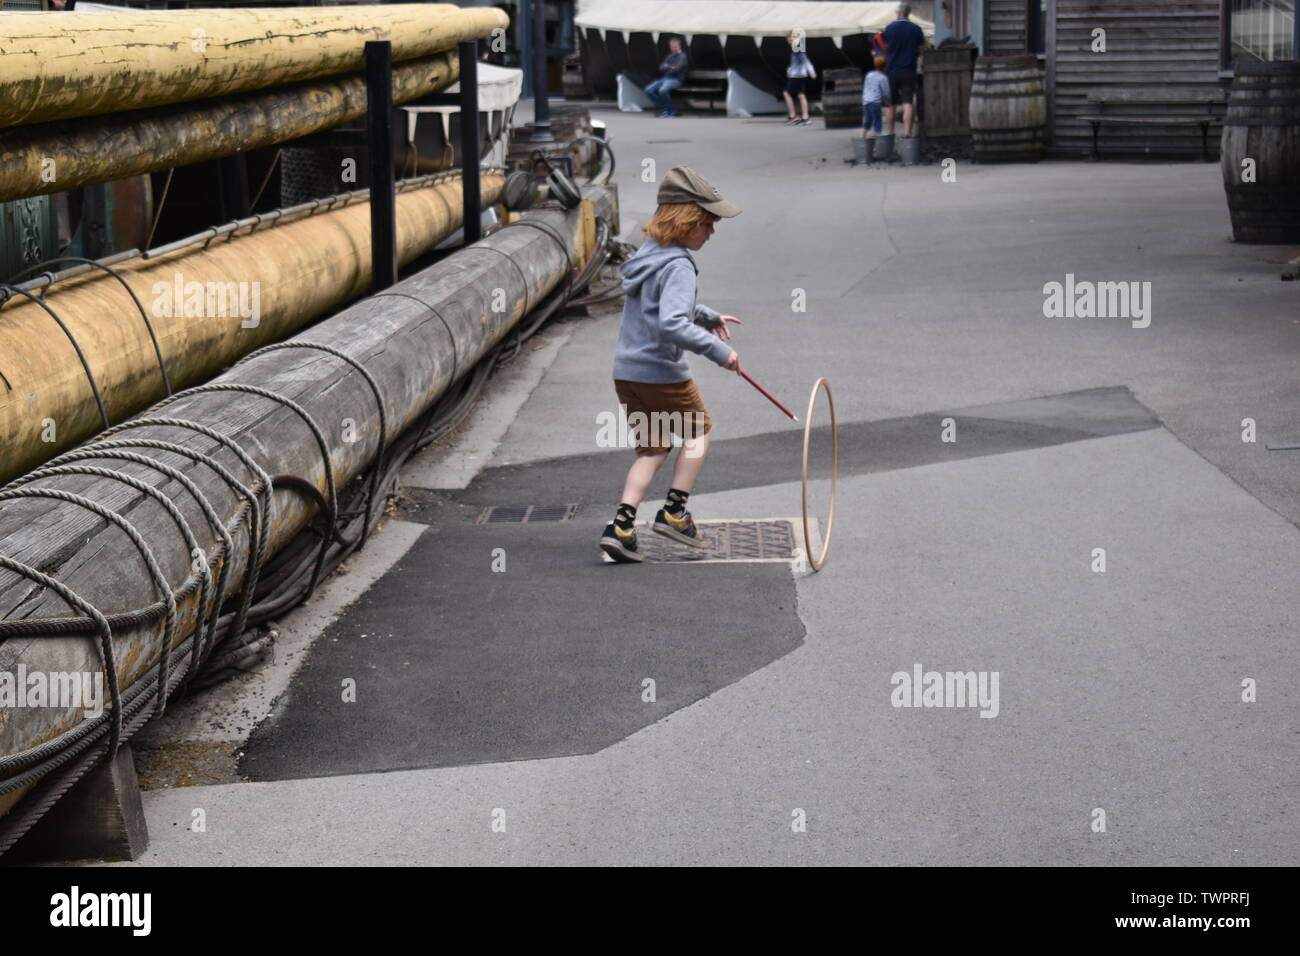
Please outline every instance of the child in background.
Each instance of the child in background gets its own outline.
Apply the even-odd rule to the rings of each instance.
[[[869,135],[877,135],[881,133],[883,120],[883,108],[890,100],[890,89],[888,79],[884,71],[887,62],[885,56],[876,56],[873,61],[875,69],[865,76],[863,88],[863,127],[860,135],[863,139]]]
[[[788,118],[785,125],[811,125],[806,87],[809,78],[816,78],[815,70],[803,47],[802,35],[792,32],[786,37],[791,49],[791,57],[787,72],[787,81],[784,93],[784,99],[787,106]],[[802,118],[796,115],[794,96],[798,96]]]
[[[721,198],[716,187],[689,167],[675,167],[664,177],[658,192],[658,209],[645,228],[647,238],[635,255],[623,265],[625,302],[613,369],[618,402],[626,408],[629,421],[635,418],[663,421],[685,441],[673,467],[672,487],[651,528],[657,533],[692,547],[707,547],[685,506],[709,446],[711,422],[682,349],[702,354],[727,370],[739,371],[739,356],[725,341],[731,337],[726,324],[740,322],[697,303],[697,267],[689,251],[698,251],[713,233],[716,220],[736,216],[742,210]],[[616,515],[600,539],[600,549],[616,562],[642,562],[634,526],[637,510],[654,477],[672,451],[670,438],[652,427],[650,436],[638,434],[635,463],[629,469]]]

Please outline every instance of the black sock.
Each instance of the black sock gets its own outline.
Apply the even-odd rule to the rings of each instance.
[[[675,517],[680,516],[686,509],[686,503],[690,493],[674,488],[670,488],[665,503],[665,511],[671,514]]]
[[[636,512],[636,507],[626,503],[621,503],[618,508],[614,520],[614,524],[626,531],[634,527]]]

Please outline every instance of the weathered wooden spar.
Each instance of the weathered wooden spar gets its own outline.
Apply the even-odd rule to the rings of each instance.
[[[239,92],[364,69],[364,43],[369,40],[391,40],[393,61],[423,57],[453,49],[459,42],[488,37],[494,29],[508,26],[507,14],[495,8],[461,8],[448,4],[393,4],[344,7],[296,7],[256,9],[38,13],[5,13],[0,51],[0,127],[144,108]]]
[[[117,422],[166,395],[158,360],[141,308],[147,311],[174,389],[198,384],[253,349],[280,339],[366,293],[372,282],[369,206],[364,197],[341,208],[255,231],[151,258],[130,260],[115,267],[122,280],[97,272],[53,287],[44,303],[58,315],[80,346],[111,421]],[[13,478],[105,427],[87,375],[71,342],[41,305],[21,297],[0,308],[0,482]],[[408,263],[462,226],[461,180],[446,173],[422,188],[405,189],[397,195],[397,244],[399,264]],[[484,203],[499,202],[505,179],[499,172],[485,172],[480,180]]]
[[[309,81],[202,101],[0,130],[0,202],[70,189],[178,167],[292,140],[362,117],[366,112],[365,75],[356,74]],[[393,65],[393,104],[398,105],[443,90],[458,80],[458,62],[454,53],[445,53]]]
[[[294,401],[324,437],[334,485],[340,488],[364,472],[380,452],[379,403],[385,411],[389,438],[410,426],[524,316],[596,250],[593,212],[616,222],[612,189],[587,187],[588,202],[577,210],[537,209],[523,217],[532,227],[508,226],[380,294],[361,301],[289,341],[323,345],[364,366],[378,390],[351,363],[310,347],[262,352],[212,381],[222,389],[256,387],[281,400],[237,391],[190,391],[156,413],[205,424],[238,443],[266,473],[297,475],[323,491],[327,488],[327,462],[306,419],[282,401]],[[82,508],[50,499],[0,501],[0,554],[46,572],[105,614],[144,608],[162,599],[142,567],[140,552],[121,530]],[[33,619],[75,616],[56,594],[0,569],[0,653],[0,669],[71,673],[100,671],[92,629],[79,636],[13,637]],[[196,580],[191,553],[167,511],[129,485],[99,477],[62,477],[40,480],[38,487],[74,491],[128,518],[147,542],[172,587]],[[237,595],[248,559],[248,529],[231,520],[241,500],[214,470],[169,452],[140,447],[139,452],[184,471],[230,527],[236,541],[225,578],[224,596]],[[81,724],[80,710],[40,707],[0,711],[0,755],[14,755],[74,731]],[[157,620],[113,632],[114,655],[122,687],[128,691],[157,665],[163,628]],[[152,468],[105,458],[102,465],[124,471],[170,495],[203,547],[213,553],[217,539],[192,495]],[[173,426],[141,426],[122,435],[173,442],[210,455],[246,481],[253,478],[228,447],[196,431]],[[318,509],[313,498],[278,490],[269,523],[270,551],[284,547]],[[175,644],[194,630],[198,597],[179,599]],[[0,794],[0,813],[7,812],[30,786]]]

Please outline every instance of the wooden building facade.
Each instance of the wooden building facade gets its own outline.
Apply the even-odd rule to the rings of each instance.
[[[1299,46],[1295,0],[938,0],[935,9],[936,41],[968,35],[984,55],[1036,53],[1044,69],[1048,102],[1048,149],[1054,153],[1089,153],[1094,147],[1094,125],[1086,117],[1105,116],[1138,118],[1183,117],[1184,123],[1163,126],[1156,122],[1105,122],[1098,124],[1096,145],[1102,155],[1201,155],[1203,130],[1191,119],[1210,113],[1216,118],[1208,137],[1212,156],[1217,154],[1219,130],[1234,62],[1243,57],[1263,60],[1296,59]]]
[[[1080,0],[1053,0],[1048,6],[1043,32],[1050,42],[1044,52],[1049,94],[1050,147],[1055,151],[1080,152],[1092,149],[1093,126],[1080,117],[1107,113],[1151,116],[1213,113],[1220,122],[1225,111],[1227,79],[1220,76],[1220,4],[1214,0],[1144,0],[1140,2]],[[1191,124],[1163,126],[1149,123],[1136,125],[1101,125],[1098,145],[1103,153],[1201,153],[1202,130]],[[1212,154],[1217,156],[1218,122],[1209,138]],[[1147,96],[1148,102],[1124,103],[1123,96]],[[1116,106],[1101,98],[1115,97]],[[1161,95],[1166,102],[1151,101]]]
[[[1030,48],[1028,37],[1029,7],[1027,0],[986,0],[984,20],[985,31],[981,45],[981,52],[988,55],[1002,55],[1028,52]]]

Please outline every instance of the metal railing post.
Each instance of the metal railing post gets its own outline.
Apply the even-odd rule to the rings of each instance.
[[[478,241],[481,237],[480,145],[479,104],[477,76],[478,41],[459,42],[460,132],[462,178],[463,232],[465,245]]]
[[[395,180],[392,144],[392,58],[390,41],[366,41],[365,48],[367,94],[367,131],[369,151],[371,240],[373,273],[373,291],[378,292],[395,284],[398,277],[396,245],[395,200]]]

